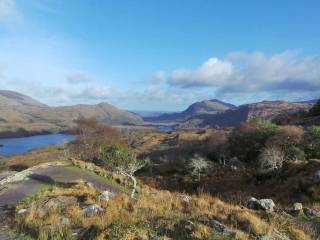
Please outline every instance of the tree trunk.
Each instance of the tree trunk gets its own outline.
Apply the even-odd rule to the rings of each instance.
[[[136,192],[137,184],[136,178],[134,176],[130,175],[129,177],[132,179],[133,183],[133,187],[131,195],[131,198],[134,198],[135,192]]]

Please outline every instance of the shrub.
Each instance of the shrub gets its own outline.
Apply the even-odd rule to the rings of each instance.
[[[272,146],[264,148],[259,156],[259,167],[261,170],[268,171],[273,171],[278,169],[282,167],[285,160],[284,153],[279,149],[274,146]]]
[[[87,161],[94,161],[99,158],[101,149],[103,145],[112,144],[112,143],[121,142],[121,137],[119,132],[114,128],[110,126],[104,124],[98,123],[96,119],[90,118],[92,119],[79,119],[76,121],[76,125],[72,132],[78,136],[77,140],[70,144],[69,149],[71,156]]]
[[[306,132],[304,136],[304,149],[307,158],[320,158],[320,126],[314,126],[307,128]]]
[[[286,159],[289,160],[305,160],[305,154],[304,150],[301,149],[301,148],[294,146],[290,146],[286,148],[284,154],[285,152]]]
[[[189,168],[191,169],[193,175],[197,176],[199,182],[200,181],[201,173],[201,172],[208,167],[208,164],[206,160],[198,155],[196,155],[192,158],[191,159],[189,164]]]
[[[239,126],[232,131],[228,139],[228,149],[231,155],[236,157],[242,161],[251,161],[256,160],[261,150],[265,145],[266,141],[273,136],[274,136],[277,130],[278,126],[274,124],[269,121],[257,120],[259,121],[253,121],[248,123],[244,123]]]
[[[298,126],[294,126],[288,125],[290,126],[284,126],[280,127],[273,137],[272,137],[267,141],[266,146],[276,146],[282,150],[285,154],[286,155],[286,159],[296,159],[302,157],[303,160],[304,158],[304,151],[298,148],[302,142],[304,134],[304,131],[302,127]]]
[[[318,100],[316,104],[310,109],[309,114],[311,116],[319,116],[320,114],[320,100]]]
[[[121,174],[131,179],[133,183],[133,189],[131,195],[132,199],[136,191],[137,183],[136,179],[134,176],[135,172],[144,167],[145,163],[137,159],[135,155],[131,150],[131,149],[124,145],[120,144],[113,144],[109,145],[103,146],[101,153],[100,158],[104,166],[105,166],[112,171],[116,171]]]
[[[273,137],[270,138],[268,142],[270,142],[272,146],[273,145],[275,144],[284,148],[292,146],[296,146],[301,143],[303,139],[304,131],[302,127],[298,126],[288,125],[290,126],[283,126],[279,128],[276,132]]]
[[[100,156],[100,160],[101,164],[110,170],[115,170],[117,167],[122,166],[127,166],[131,163],[135,161],[135,156],[131,150],[131,149],[126,146],[122,144],[110,144],[112,145],[107,145],[103,146],[101,152]]]
[[[208,159],[222,163],[226,157],[228,137],[228,133],[224,130],[216,130],[213,132],[207,137],[202,145],[206,148],[206,151],[202,151],[204,152],[202,153],[207,155]]]

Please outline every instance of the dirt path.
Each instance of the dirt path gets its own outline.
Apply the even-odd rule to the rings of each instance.
[[[40,189],[43,184],[67,184],[73,181],[81,179],[89,182],[96,188],[100,190],[108,190],[114,192],[119,192],[119,190],[114,188],[107,183],[104,179],[92,173],[84,171],[75,167],[57,166],[49,166],[33,170],[29,178],[20,182],[9,184],[6,189],[2,190],[0,193],[0,240],[7,240],[11,239],[7,233],[5,225],[6,225],[6,219],[10,211],[18,202],[22,200],[29,195],[36,192]]]

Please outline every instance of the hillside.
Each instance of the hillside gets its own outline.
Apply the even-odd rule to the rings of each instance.
[[[0,90],[0,106],[32,106],[43,107],[47,106],[29,97],[19,93],[12,91],[4,90]]]
[[[228,127],[235,126],[242,122],[246,122],[255,119],[259,119],[272,120],[280,114],[290,114],[308,110],[313,104],[307,103],[295,103],[283,101],[264,101],[262,102],[242,105],[236,108],[230,109],[226,111],[215,114],[203,114],[192,117],[180,124],[179,128],[192,128],[214,126],[224,127]]]
[[[134,124],[143,122],[142,118],[137,115],[117,108],[107,103],[102,103],[95,105],[86,105],[84,104],[72,106],[58,107],[49,107],[27,96],[15,92],[7,91],[0,91],[0,109],[1,113],[0,122],[0,137],[6,137],[21,136],[35,134],[39,134],[62,131],[69,129],[73,125],[73,121],[81,117],[86,118],[97,118],[99,121],[110,124]]]
[[[170,121],[183,121],[189,118],[203,114],[213,114],[224,111],[226,110],[235,108],[235,106],[231,104],[227,103],[221,101],[216,99],[211,99],[213,100],[206,100],[199,102],[194,103],[191,105],[185,110],[181,112],[177,113],[175,113],[163,114],[157,117],[155,117],[145,118],[146,121],[161,122]]]

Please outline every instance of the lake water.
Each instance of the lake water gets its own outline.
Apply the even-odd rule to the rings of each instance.
[[[162,132],[170,132],[174,130],[174,126],[170,125],[162,125],[157,128]]]
[[[50,145],[54,145],[68,141],[66,142],[72,141],[76,138],[74,135],[66,134],[50,134],[48,135],[42,135],[26,137],[16,138],[0,139],[0,151],[0,155],[9,156],[24,153],[34,149],[44,147]]]

